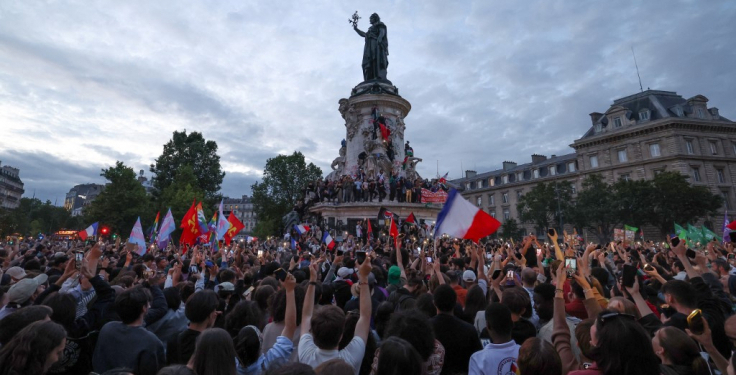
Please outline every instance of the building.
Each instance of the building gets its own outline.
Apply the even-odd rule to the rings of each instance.
[[[70,189],[70,191],[66,194],[64,202],[64,208],[68,211],[70,211],[72,216],[80,216],[84,207],[90,204],[104,189],[106,185],[90,183],[88,184],[83,184],[77,185]]]
[[[24,184],[19,176],[19,169],[7,165],[0,168],[0,208],[5,209],[14,209],[19,207],[21,198],[24,192]]]
[[[547,158],[541,155],[532,155],[532,162],[519,165],[513,162],[504,162],[502,169],[481,173],[466,171],[466,176],[451,182],[461,188],[463,196],[501,221],[518,218],[516,207],[519,198],[540,182],[571,181],[575,193],[587,175],[593,173],[601,174],[608,183],[621,179],[651,179],[661,171],[677,171],[689,177],[692,184],[707,186],[712,192],[723,196],[725,203],[716,222],[720,223],[725,210],[733,208],[736,173],[736,123],[720,115],[718,108],[707,108],[707,97],[699,95],[686,99],[674,92],[653,90],[649,90],[615,100],[605,113],[590,113],[591,127],[583,136],[572,143],[573,153]],[[532,224],[523,224],[527,230],[534,231]],[[720,225],[715,225],[716,233],[720,233]]]
[[[235,214],[238,219],[243,223],[244,227],[234,238],[236,240],[244,239],[246,235],[251,234],[257,222],[257,218],[253,209],[253,204],[251,198],[244,194],[241,198],[235,198],[223,197],[223,212],[228,218],[231,212]],[[214,208],[219,210],[219,205]]]
[[[143,186],[145,190],[148,195],[151,195],[154,188],[152,181],[152,179],[150,180],[146,177],[144,175],[144,170],[140,170],[139,172],[139,176],[137,177],[137,181]]]

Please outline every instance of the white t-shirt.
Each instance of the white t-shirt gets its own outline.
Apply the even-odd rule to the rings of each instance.
[[[298,347],[298,354],[299,362],[307,364],[314,368],[325,362],[336,358],[340,358],[352,366],[355,370],[355,375],[358,375],[365,352],[365,341],[356,335],[343,350],[324,350],[317,347],[314,343],[312,333],[306,333],[301,336]]]
[[[513,341],[502,344],[487,344],[484,349],[477,352],[471,356],[469,366],[469,375],[497,375],[514,374],[518,368],[516,362],[520,346]]]

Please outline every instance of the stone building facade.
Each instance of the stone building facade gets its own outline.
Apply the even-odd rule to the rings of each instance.
[[[104,190],[105,185],[99,184],[90,183],[84,184],[77,185],[70,189],[69,192],[65,195],[64,208],[71,213],[72,216],[80,216],[84,207],[92,203],[97,196]]]
[[[24,192],[24,184],[19,176],[19,169],[7,166],[0,166],[0,208],[5,209],[14,209],[19,207],[21,198]]]
[[[234,212],[236,216],[245,226],[234,238],[236,240],[244,239],[246,235],[251,234],[257,222],[257,218],[254,211],[253,206],[252,199],[246,195],[244,195],[240,198],[233,198],[225,197],[223,201],[223,212],[228,218],[231,212]],[[219,204],[214,208],[219,210]]]
[[[709,218],[714,224],[714,231],[719,235],[725,209],[734,211],[736,175],[736,123],[720,115],[718,108],[707,108],[707,97],[699,95],[686,99],[674,92],[649,90],[615,100],[605,113],[590,113],[591,127],[583,136],[572,143],[573,153],[548,158],[540,155],[532,155],[532,162],[520,165],[504,161],[502,169],[478,174],[474,171],[466,171],[465,177],[451,182],[461,188],[463,196],[503,222],[512,218],[518,220],[516,205],[520,197],[540,182],[571,181],[575,194],[588,174],[595,173],[602,175],[609,184],[619,179],[651,179],[658,173],[665,171],[676,171],[688,176],[692,184],[707,186],[713,193],[721,195],[725,203],[716,217]],[[526,229],[534,231],[533,224],[523,224]],[[652,231],[651,235],[659,237],[658,231]],[[649,230],[644,233],[649,237]]]

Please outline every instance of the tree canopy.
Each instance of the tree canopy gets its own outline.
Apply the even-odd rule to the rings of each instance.
[[[0,211],[0,234],[5,236],[17,233],[25,236],[28,235],[34,236],[40,233],[51,233],[63,229],[75,230],[80,229],[81,222],[79,217],[72,217],[70,213],[62,207],[54,206],[48,199],[45,203],[36,198],[21,198],[19,207],[13,210],[6,210]]]
[[[291,155],[279,155],[273,158],[269,158],[264,169],[262,181],[252,185],[254,211],[259,219],[254,231],[256,236],[263,237],[274,234],[280,234],[277,230],[283,230],[281,223],[281,218],[295,207],[298,201],[303,198],[303,190],[309,182],[313,182],[322,176],[322,170],[313,163],[306,164],[304,156],[301,152],[296,151]]]
[[[150,171],[154,173],[153,182],[156,197],[160,197],[169,186],[174,184],[176,176],[183,167],[189,166],[196,179],[196,184],[191,188],[201,190],[204,194],[204,198],[208,206],[214,204],[219,198],[219,191],[225,175],[220,164],[220,158],[217,152],[218,147],[216,141],[206,141],[201,133],[193,132],[189,134],[185,130],[181,132],[175,130],[172,137],[164,146],[163,152],[150,167]]]
[[[531,223],[540,229],[547,229],[550,223],[555,223],[559,227],[561,213],[563,223],[570,212],[572,205],[572,184],[568,181],[561,181],[556,183],[546,183],[542,182],[533,187],[531,191],[521,197],[517,204],[517,210],[521,222]]]

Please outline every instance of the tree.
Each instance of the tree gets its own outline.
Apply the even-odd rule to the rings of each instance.
[[[220,188],[225,174],[221,169],[220,158],[217,154],[218,147],[216,141],[206,141],[201,133],[193,132],[187,135],[186,130],[181,132],[174,131],[172,139],[164,145],[163,154],[156,159],[154,164],[150,165],[150,170],[154,175],[152,182],[156,190],[154,194],[159,198],[166,188],[173,184],[176,176],[180,169],[186,166],[190,166],[197,182],[195,187],[204,193],[206,205],[210,206],[218,201]]]
[[[505,238],[521,239],[523,236],[523,228],[519,226],[516,220],[512,218],[504,221],[501,227],[504,239]]]
[[[55,232],[60,229],[79,229],[79,223],[76,217],[71,217],[70,213],[62,207],[55,206],[49,201],[43,202],[36,198],[21,198],[19,207],[13,210],[8,210],[0,212],[0,234],[5,235],[16,233],[23,235],[28,235],[35,236],[41,233],[49,234]]]
[[[610,187],[614,193],[616,206],[615,211],[618,218],[618,223],[622,225],[627,225],[639,228],[644,225],[648,224],[652,214],[656,200],[656,194],[652,180],[619,180]]]
[[[181,234],[181,229],[178,229],[179,224],[186,213],[194,201],[198,202],[204,200],[204,191],[199,188],[196,177],[191,166],[186,165],[177,171],[172,184],[165,188],[161,194],[158,205],[158,209],[161,213],[161,221],[170,207],[174,218],[177,222],[177,230],[171,234],[171,238],[179,238]]]
[[[713,213],[723,205],[723,200],[721,196],[714,194],[704,186],[693,186],[687,181],[687,177],[677,172],[664,172],[656,175],[652,182],[653,192],[652,196],[653,208],[649,218],[649,222],[660,229],[662,235],[672,232],[675,222],[682,225],[690,222],[694,222]]]
[[[132,168],[125,166],[123,162],[118,161],[115,166],[102,170],[101,176],[105,177],[109,182],[104,189],[91,204],[84,208],[85,219],[88,223],[97,222],[109,226],[112,233],[118,233],[124,237],[128,236],[138,217],[144,219],[153,216],[151,203],[144,188],[137,180],[136,174]]]
[[[564,221],[564,217],[567,217],[572,205],[572,184],[568,181],[562,181],[548,184],[543,182],[538,184],[529,192],[521,197],[517,205],[517,210],[521,222],[526,222],[534,224],[539,229],[547,229],[550,222],[554,222],[560,228],[560,220]]]
[[[267,160],[263,175],[263,180],[252,185],[253,201],[254,209],[259,221],[254,230],[254,234],[259,237],[281,234],[276,229],[284,230],[281,221],[282,217],[292,210],[303,197],[303,189],[309,184],[322,176],[322,170],[312,163],[307,164],[302,153],[298,151],[289,156],[281,155]]]
[[[616,195],[610,185],[606,183],[600,175],[592,174],[586,177],[582,183],[582,189],[578,194],[576,199],[574,208],[570,214],[570,219],[579,229],[587,229],[596,235],[600,243],[605,243],[610,240],[610,236],[614,228],[620,223],[619,206]]]

